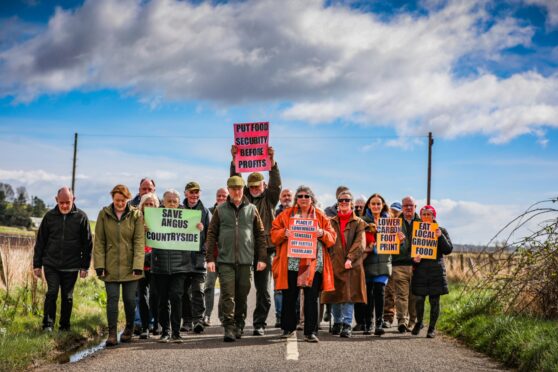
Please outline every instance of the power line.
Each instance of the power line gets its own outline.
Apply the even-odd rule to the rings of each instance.
[[[106,134],[80,133],[80,136],[91,137],[118,138],[172,138],[195,139],[225,139],[229,140],[233,138],[232,136],[199,136],[177,135],[141,135],[119,134]],[[428,135],[402,136],[393,135],[387,136],[279,136],[273,135],[272,139],[386,139],[409,138],[428,138]]]

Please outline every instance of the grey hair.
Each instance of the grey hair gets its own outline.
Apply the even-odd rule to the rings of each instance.
[[[294,196],[295,200],[298,199],[298,194],[301,192],[306,192],[311,198],[313,206],[314,205],[318,204],[318,202],[313,192],[310,188],[310,187],[304,185],[300,185],[297,189]]]
[[[138,206],[139,211],[143,210],[143,205],[148,201],[146,200],[152,199],[154,202],[156,208],[158,208],[160,205],[159,200],[156,194],[154,193],[147,193],[142,196],[140,202]]]
[[[410,196],[407,196],[403,197],[401,202],[402,202],[403,205],[403,200],[408,199],[412,201],[413,205],[417,206],[415,205],[417,205],[415,198],[414,200],[414,197],[413,197],[409,195]]]
[[[177,197],[180,202],[180,200],[181,196],[179,192],[174,189],[168,189],[164,192],[163,196],[163,200],[167,194],[171,194]]]
[[[361,195],[355,200],[355,204],[357,202],[361,202],[365,204],[366,202],[366,198],[362,195]]]

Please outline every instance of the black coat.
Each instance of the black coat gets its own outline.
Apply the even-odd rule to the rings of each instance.
[[[85,270],[89,269],[91,259],[92,243],[92,238],[88,218],[85,213],[74,205],[68,214],[64,215],[59,211],[58,206],[47,212],[42,221],[38,232],[34,249],[33,268],[39,268],[46,266],[59,270],[81,269]]]
[[[443,259],[443,255],[451,254],[453,246],[448,233],[446,229],[440,227],[442,234],[438,239],[437,254],[437,260],[423,259],[417,264],[414,264],[413,276],[411,284],[413,294],[417,296],[438,295],[443,295],[449,293],[446,271]]]

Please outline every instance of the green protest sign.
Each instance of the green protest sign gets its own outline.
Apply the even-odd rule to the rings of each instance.
[[[146,245],[153,248],[175,250],[200,251],[200,232],[196,226],[201,220],[201,211],[197,210],[159,208],[145,208],[144,213],[145,222],[148,230],[146,233]]]

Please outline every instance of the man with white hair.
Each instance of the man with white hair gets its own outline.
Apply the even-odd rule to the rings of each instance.
[[[33,272],[36,278],[41,277],[42,267],[48,287],[44,302],[43,331],[52,332],[55,323],[56,303],[59,289],[61,293],[61,309],[59,329],[65,331],[70,330],[70,320],[73,303],[73,291],[78,275],[82,278],[86,278],[90,265],[92,246],[92,238],[87,214],[74,205],[75,197],[69,187],[62,187],[55,198],[57,205],[44,216],[39,229],[34,249],[33,266]]]

